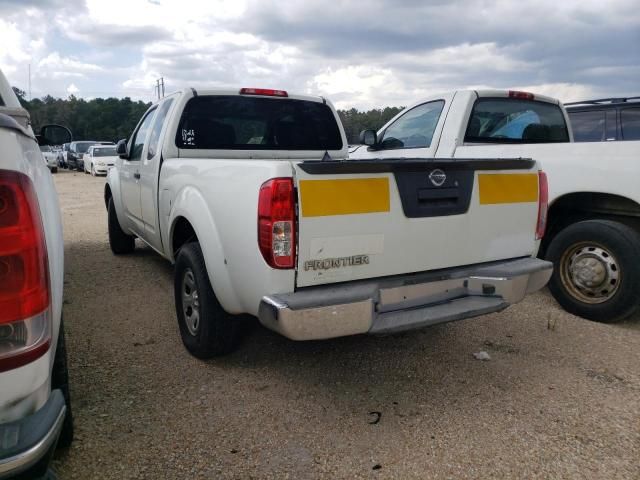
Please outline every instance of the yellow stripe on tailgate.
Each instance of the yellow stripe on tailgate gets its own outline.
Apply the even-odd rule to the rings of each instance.
[[[494,204],[538,202],[538,174],[478,174],[479,186],[479,200],[481,205]]]
[[[386,212],[390,212],[389,178],[358,178],[360,179],[303,180],[299,181],[302,216],[308,217]]]

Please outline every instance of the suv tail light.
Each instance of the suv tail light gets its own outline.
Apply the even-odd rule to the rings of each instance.
[[[262,184],[259,194],[258,211],[258,242],[260,250],[267,264],[273,268],[280,269],[295,268],[296,258],[295,192],[292,178],[274,178]]]
[[[548,211],[548,182],[546,173],[542,171],[538,172],[539,181],[538,208],[539,206],[536,233],[536,240],[541,240],[544,236],[546,227]]]
[[[45,239],[36,196],[30,179],[22,173],[0,170],[0,372],[12,369],[33,361],[41,356],[49,349],[51,338],[49,277]]]

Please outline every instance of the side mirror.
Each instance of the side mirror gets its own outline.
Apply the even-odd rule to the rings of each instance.
[[[375,146],[377,143],[377,134],[375,130],[372,130],[368,129],[370,130],[365,130],[361,131],[359,139],[361,144],[363,144],[369,146]]]
[[[127,149],[127,139],[122,139],[117,142],[116,151],[116,152],[121,159],[128,159],[129,155]]]
[[[40,135],[35,135],[39,145],[43,146],[52,145],[61,145],[64,143],[70,143],[72,140],[72,134],[70,130],[63,126],[55,124],[49,124],[43,126],[40,131]]]

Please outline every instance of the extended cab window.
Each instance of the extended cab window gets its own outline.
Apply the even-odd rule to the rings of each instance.
[[[640,140],[640,108],[625,108],[620,111],[620,115],[622,131],[623,140]]]
[[[155,156],[159,149],[159,144],[160,134],[169,110],[173,102],[173,99],[169,99],[161,106],[150,135],[148,152],[147,159],[150,160]]]
[[[386,129],[382,135],[380,145],[382,149],[411,148],[429,147],[445,102],[440,100],[423,104],[413,108],[404,114]]]
[[[605,116],[605,110],[595,111],[571,112],[569,115],[574,136],[574,140],[578,142],[596,142],[603,141],[605,138],[606,127]]]
[[[465,135],[465,142],[472,143],[542,143],[569,142],[568,130],[560,107],[551,103],[529,100],[506,98],[480,98],[475,103]]]
[[[341,150],[343,145],[339,127],[332,111],[328,105],[318,102],[288,99],[278,99],[236,96],[199,96],[189,100],[183,111],[176,137],[177,148],[188,149],[282,150]]]

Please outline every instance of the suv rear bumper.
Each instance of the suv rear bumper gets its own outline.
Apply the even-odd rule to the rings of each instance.
[[[262,300],[259,309],[259,321],[267,327],[293,340],[306,340],[323,339],[364,333],[377,334],[393,333],[486,314],[502,310],[545,286],[552,273],[552,263],[534,258],[519,259],[430,272],[302,289],[294,293],[265,296]]]
[[[20,475],[30,479],[45,473],[60,434],[66,412],[65,401],[61,390],[53,390],[46,404],[36,412],[22,419],[0,425],[0,480]]]

